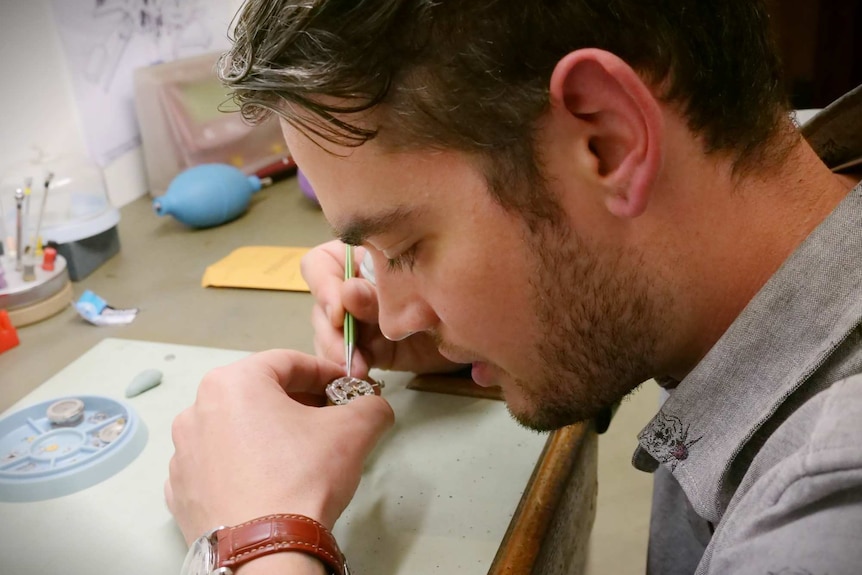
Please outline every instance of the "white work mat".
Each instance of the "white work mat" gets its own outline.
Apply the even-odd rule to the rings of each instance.
[[[385,395],[396,412],[396,424],[371,456],[355,499],[336,525],[335,534],[356,575],[482,574],[488,570],[547,438],[524,429],[511,420],[502,402],[406,390],[409,374],[377,371],[371,375],[386,382]],[[173,418],[194,400],[198,383],[208,370],[246,357],[247,352],[106,338],[3,414],[58,397],[93,394],[120,399],[132,405],[148,429],[149,439],[142,453],[116,475],[82,491],[54,499],[25,503],[0,503],[0,573],[21,575],[78,574],[177,575],[187,548],[163,501],[163,486],[173,448],[169,432]],[[125,387],[139,372],[153,367],[164,372],[161,385],[129,400],[124,397]]]

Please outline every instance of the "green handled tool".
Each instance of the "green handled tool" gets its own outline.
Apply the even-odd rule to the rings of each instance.
[[[346,368],[347,376],[351,378],[352,359],[355,347],[355,321],[353,315],[345,310],[344,326],[343,327],[346,361]],[[353,246],[346,244],[346,249],[345,270],[344,275],[345,281],[354,277]]]

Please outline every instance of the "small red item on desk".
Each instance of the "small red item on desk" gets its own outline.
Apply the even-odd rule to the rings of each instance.
[[[19,345],[19,339],[16,331],[10,319],[6,310],[0,310],[0,353],[1,353]]]
[[[279,181],[290,175],[295,171],[297,166],[294,160],[290,156],[286,156],[261,168],[253,174],[262,180],[269,178],[273,182]]]
[[[41,266],[43,270],[48,271],[53,271],[54,269],[55,261],[57,253],[56,249],[52,247],[46,247],[43,252],[44,254],[42,266]]]

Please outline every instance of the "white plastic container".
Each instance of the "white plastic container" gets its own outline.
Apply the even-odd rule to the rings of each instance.
[[[119,251],[119,240],[116,227],[120,218],[119,211],[110,204],[101,171],[91,161],[79,157],[49,158],[18,165],[4,171],[0,186],[0,228],[7,253],[16,250],[16,213],[15,190],[29,185],[30,191],[23,210],[24,229],[22,243],[35,249],[50,243],[66,258],[70,277],[74,282],[82,279]],[[54,175],[48,180],[49,173]]]

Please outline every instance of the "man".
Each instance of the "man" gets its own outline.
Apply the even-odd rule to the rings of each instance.
[[[763,5],[750,0],[714,2],[621,0],[552,2],[286,2],[259,0],[248,3],[237,23],[235,44],[220,70],[250,120],[278,113],[288,146],[310,181],[337,236],[374,261],[375,285],[363,278],[342,282],[343,247],[331,244],[316,249],[303,264],[315,298],[316,359],[285,351],[268,351],[206,376],[195,404],[174,423],[176,448],[165,497],[189,541],[216,525],[234,525],[272,513],[300,514],[331,528],[358,485],[362,461],[394,417],[382,397],[364,397],[337,409],[313,409],[292,401],[285,392],[316,392],[344,372],[340,326],[345,309],[362,321],[354,371],[364,375],[370,367],[436,372],[471,364],[476,383],[501,387],[512,416],[533,429],[548,430],[592,417],[653,376],[673,392],[641,437],[634,465],[657,474],[649,564],[652,573],[858,573],[862,560],[862,446],[862,378],[862,349],[858,328],[862,314],[862,191],[852,178],[835,176],[800,135],[787,114]],[[243,573],[322,573],[324,564],[304,553],[276,553],[242,564]],[[826,147],[847,154],[842,141]]]

